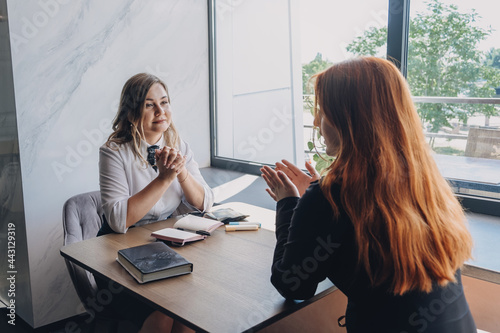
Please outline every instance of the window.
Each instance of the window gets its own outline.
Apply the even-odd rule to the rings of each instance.
[[[334,2],[326,0],[275,0],[269,1],[211,0],[212,60],[212,132],[215,137],[212,152],[212,165],[258,174],[261,164],[271,164],[284,157],[299,165],[322,151],[311,151],[312,131],[312,89],[308,84],[309,76],[337,62],[359,54],[395,58],[409,82],[430,146],[434,149],[436,161],[442,173],[451,183],[457,194],[463,197],[465,206],[486,205],[483,212],[498,215],[500,194],[500,47],[500,24],[496,18],[500,6],[488,0],[432,0],[421,2],[404,0],[369,0],[353,2]],[[316,155],[316,163],[325,163]]]
[[[252,171],[252,165],[273,164],[277,158],[286,158],[295,163],[303,163],[303,156],[298,144],[302,138],[302,119],[298,115],[302,115],[300,65],[297,39],[297,10],[296,1],[280,0],[269,1],[265,0],[241,1],[214,0],[212,8],[214,12],[212,25],[215,32],[213,42],[215,52],[213,61],[215,76],[215,115],[213,131],[216,137],[212,162],[215,166],[226,165],[230,161],[241,170]]]
[[[313,154],[308,147],[308,142],[312,140],[311,88],[306,84],[312,73],[325,68],[332,63],[346,59],[354,55],[345,49],[349,42],[365,30],[374,27],[387,27],[387,0],[371,1],[367,0],[353,3],[343,3],[340,11],[338,2],[319,0],[261,0],[245,1],[213,0],[211,6],[213,85],[215,92],[213,99],[214,116],[212,132],[214,136],[212,165],[235,168],[249,172],[258,172],[259,164],[274,164],[278,159],[285,158],[299,165],[303,165],[305,159],[311,159]]]
[[[357,55],[375,55],[386,58],[387,23],[388,19],[388,0],[372,0],[348,2],[342,2],[319,0],[301,0],[300,5],[300,31],[301,57],[303,84],[303,113],[304,133],[303,146],[306,158],[321,169],[327,166],[332,160],[324,152],[324,147],[320,141],[317,132],[313,132],[313,121],[312,110],[314,101],[313,90],[309,80],[313,74],[328,68],[331,64],[345,60]]]
[[[497,18],[498,11],[493,9],[491,1],[485,0],[467,1],[434,0],[426,2],[411,2],[408,56],[407,66],[408,70],[407,78],[418,109],[429,144],[436,153],[435,158],[442,173],[451,183],[457,193],[491,198],[500,199],[500,99],[495,88],[500,87],[500,25]]]

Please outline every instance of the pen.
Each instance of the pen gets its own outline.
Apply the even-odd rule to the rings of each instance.
[[[254,224],[252,225],[226,225],[225,228],[226,231],[235,231],[252,230],[258,230],[259,228],[259,226]]]
[[[211,234],[212,233],[203,230],[199,230],[194,232],[197,234],[203,235],[207,236],[210,236]],[[181,228],[176,228],[177,230],[186,231],[188,230],[185,230],[187,229]],[[188,233],[189,232],[190,232],[192,231],[188,231]]]
[[[232,225],[256,225],[260,228],[261,227],[261,223],[257,222],[243,221],[239,222],[230,222],[227,224]]]

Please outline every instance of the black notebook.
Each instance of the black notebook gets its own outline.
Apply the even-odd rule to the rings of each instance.
[[[191,273],[193,269],[193,264],[180,255],[163,242],[155,242],[126,249],[119,250],[117,260],[139,283],[143,283],[160,279]]]

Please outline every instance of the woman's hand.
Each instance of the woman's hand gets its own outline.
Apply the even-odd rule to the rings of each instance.
[[[179,151],[170,147],[166,146],[161,149],[156,149],[155,151],[156,167],[159,175],[154,179],[145,187],[140,191],[129,198],[127,204],[126,228],[127,228],[134,224],[145,216],[152,207],[158,202],[165,192],[171,185],[177,175],[183,170],[185,170],[186,159]],[[203,198],[201,202],[203,203]]]
[[[170,152],[169,157],[166,161],[166,167],[174,172],[181,187],[185,198],[189,204],[196,208],[200,210],[204,210],[205,190],[203,187],[195,178],[191,176],[186,166],[187,161],[186,158],[188,156],[182,154],[180,151],[174,150]]]
[[[169,179],[173,180],[173,175],[177,176],[180,183],[182,183],[187,179],[188,175],[188,171],[186,168],[186,156],[182,155],[182,153],[176,149],[165,146],[160,152],[158,156],[157,163],[160,170],[160,174]],[[163,167],[163,175],[161,167]]]
[[[157,149],[155,154],[156,160],[156,164],[158,168],[159,173],[158,177],[167,180],[173,181],[177,174],[179,166],[184,167],[185,165],[185,159],[180,153],[180,152],[173,148],[166,146],[161,149]]]
[[[277,161],[276,166],[276,170],[281,171],[288,176],[288,177],[298,190],[301,197],[303,195],[310,184],[312,182],[320,179],[320,175],[309,162],[305,163],[306,168],[311,175],[305,173],[296,166],[286,160],[282,160],[282,163]]]
[[[280,200],[287,197],[299,197],[299,192],[297,188],[287,176],[284,172],[280,171],[276,171],[268,166],[264,166],[264,167],[260,169],[263,177],[269,187],[266,191],[276,201]]]
[[[188,171],[186,167],[186,156],[184,156],[179,153],[176,159],[171,166],[175,171],[178,179],[179,183],[183,183],[187,178],[189,176]]]

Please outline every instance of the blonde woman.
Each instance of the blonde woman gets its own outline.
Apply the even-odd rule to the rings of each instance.
[[[131,227],[150,223],[191,211],[208,211],[213,205],[214,195],[202,176],[189,145],[180,138],[173,124],[171,103],[166,84],[155,76],[142,72],[130,78],[123,87],[118,112],[113,123],[113,131],[106,142],[100,149],[99,161],[101,197],[104,214],[104,223],[98,235],[110,233],[124,233]],[[143,332],[163,332],[188,330],[187,328],[169,317],[122,294],[115,294],[110,307],[127,318],[137,322]],[[99,286],[107,286],[103,280],[96,279]]]
[[[315,126],[319,127],[326,144],[326,154],[337,157],[321,180],[308,183],[319,177],[296,172],[298,168],[288,163],[278,163],[276,169],[262,167],[263,176],[269,187],[268,192],[277,202],[276,233],[277,241],[272,269],[272,283],[285,298],[306,299],[314,295],[318,283],[326,278],[330,279],[348,298],[345,320],[348,332],[477,332],[465,297],[461,282],[460,268],[471,256],[472,242],[462,209],[447,183],[440,174],[426,143],[419,119],[404,78],[390,61],[368,56],[336,64],[315,76]]]
[[[119,109],[113,124],[113,131],[108,140],[100,149],[99,169],[100,173],[100,183],[103,206],[107,223],[114,232],[123,233],[133,225],[141,225],[167,218],[173,215],[195,210],[204,211],[209,210],[213,204],[214,197],[212,191],[204,181],[189,145],[180,138],[173,124],[170,98],[166,85],[158,78],[150,74],[142,73],[134,76],[127,81],[122,91]]]

